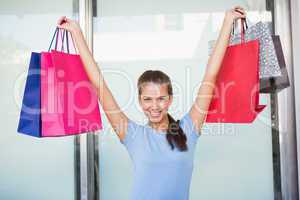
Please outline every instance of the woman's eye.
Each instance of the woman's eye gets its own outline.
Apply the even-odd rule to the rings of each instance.
[[[158,101],[165,101],[166,99],[162,97],[163,98],[158,98]],[[147,102],[151,101],[151,99],[144,99],[144,101],[148,101]]]

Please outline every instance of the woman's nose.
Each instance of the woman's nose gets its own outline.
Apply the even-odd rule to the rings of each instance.
[[[154,109],[159,108],[159,102],[157,101],[153,101],[151,107]]]

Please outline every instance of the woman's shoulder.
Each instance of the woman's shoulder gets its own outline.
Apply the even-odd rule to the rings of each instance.
[[[200,136],[200,132],[199,134],[196,128],[193,124],[193,122],[189,112],[188,112],[186,113],[182,116],[180,120],[179,125],[183,130],[186,135],[189,136],[194,137],[192,138],[196,139]]]
[[[125,133],[125,137],[121,143],[125,144],[137,138],[135,137],[141,136],[145,131],[146,130],[145,125],[143,125],[139,122],[132,119],[128,118],[126,134]]]

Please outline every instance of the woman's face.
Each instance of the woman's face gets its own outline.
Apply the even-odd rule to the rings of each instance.
[[[149,120],[150,121],[154,123],[159,122],[163,119],[164,116],[166,116],[168,109],[171,104],[173,99],[171,95],[168,94],[168,89],[166,84],[158,84],[150,82],[151,83],[145,83],[142,87],[142,91],[140,96],[139,97],[139,102],[143,110],[143,111]]]

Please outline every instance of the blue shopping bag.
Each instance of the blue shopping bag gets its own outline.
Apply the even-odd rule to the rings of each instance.
[[[36,137],[42,137],[41,104],[41,53],[33,52],[32,51],[30,61],[25,87],[19,121],[17,132],[28,135]],[[58,27],[54,33],[48,52],[51,47],[55,37],[58,32]],[[58,37],[56,37],[55,49],[57,49]]]
[[[32,52],[25,87],[22,104],[22,108],[20,113],[20,117],[17,131],[24,134],[37,137],[41,137],[41,83],[40,79],[41,67],[41,53]]]

